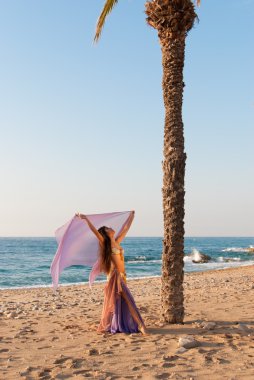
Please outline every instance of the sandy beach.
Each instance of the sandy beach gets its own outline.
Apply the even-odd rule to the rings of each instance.
[[[127,281],[149,330],[149,335],[133,334],[97,334],[96,329],[99,322],[102,307],[104,283],[94,284],[92,293],[87,285],[61,287],[55,295],[50,288],[7,290],[0,290],[0,379],[103,379],[228,379],[233,380],[254,378],[254,333],[253,318],[254,314],[253,297],[254,293],[253,274],[253,266],[189,274],[185,274],[185,307],[186,313],[184,325],[164,325],[159,321],[160,298],[160,278],[155,278]],[[192,338],[191,348],[179,348],[179,339],[185,346],[184,337]]]

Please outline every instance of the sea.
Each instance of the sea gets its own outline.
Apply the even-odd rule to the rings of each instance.
[[[57,249],[57,243],[53,237],[21,238],[2,238],[0,240],[0,289],[32,287],[46,287],[51,286],[50,265]],[[248,249],[254,247],[254,237],[185,237],[185,246],[184,269],[186,273],[229,268],[250,265],[254,265],[254,252],[250,253]],[[161,272],[162,237],[128,237],[121,243],[125,251],[125,258],[127,278],[140,278],[160,276]],[[87,283],[90,270],[90,267],[80,266],[73,266],[64,270],[60,277],[60,285]],[[200,252],[211,257],[209,263],[197,264],[192,261]],[[97,281],[105,281],[105,276],[100,276]]]

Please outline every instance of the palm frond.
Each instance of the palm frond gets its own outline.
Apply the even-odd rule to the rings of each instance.
[[[96,30],[94,40],[96,42],[99,40],[105,21],[107,17],[111,12],[114,7],[118,2],[118,0],[106,0],[102,11],[97,22],[96,26]]]

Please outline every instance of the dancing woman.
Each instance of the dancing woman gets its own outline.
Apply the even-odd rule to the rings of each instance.
[[[100,323],[98,327],[98,332],[105,332],[118,333],[116,332],[133,333],[142,332],[143,334],[147,334],[146,328],[139,311],[136,305],[133,297],[126,283],[126,275],[124,261],[124,250],[120,244],[126,235],[134,217],[134,211],[132,211],[127,222],[119,233],[117,237],[115,237],[115,232],[112,228],[105,226],[101,227],[97,230],[88,218],[82,214],[75,214],[86,221],[89,227],[98,239],[100,248],[100,270],[107,275],[107,283],[104,289],[104,300],[102,313]]]

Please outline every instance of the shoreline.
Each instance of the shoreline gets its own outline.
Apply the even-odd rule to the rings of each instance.
[[[88,284],[63,286],[55,293],[49,288],[5,289],[0,292],[0,370],[5,380],[23,379],[27,380],[80,379],[107,380],[140,379],[146,380],[169,379],[222,380],[252,380],[254,371],[254,306],[253,302],[254,290],[254,266],[248,266],[198,272],[188,272],[184,278],[185,316],[183,325],[172,325],[163,323],[160,319],[160,278],[132,279],[128,284],[148,329],[149,335],[133,334],[100,334],[96,332],[102,311],[104,283],[94,283],[91,291]],[[180,338],[193,337],[195,344],[191,349],[179,349]]]
[[[210,269],[195,271],[184,272],[184,277],[193,274],[203,273],[210,272],[225,271],[248,267],[254,267],[253,263],[249,264],[245,264],[236,266],[221,268],[214,269],[214,268]],[[51,287],[53,292],[52,284],[44,285],[38,284],[40,285],[33,285],[17,287],[8,287],[4,288],[0,287],[0,292],[5,291],[9,291],[35,289],[51,289]],[[85,282],[69,283],[59,283],[58,289],[62,288],[63,287],[82,286],[86,285],[89,286],[89,282],[87,281],[83,281]],[[133,281],[150,279],[155,278],[159,278],[162,276],[160,275],[153,275],[153,276],[131,277],[127,277],[128,282],[129,281]],[[93,283],[92,287],[96,285],[97,284],[104,284],[108,281],[106,279],[104,280],[97,280]]]

